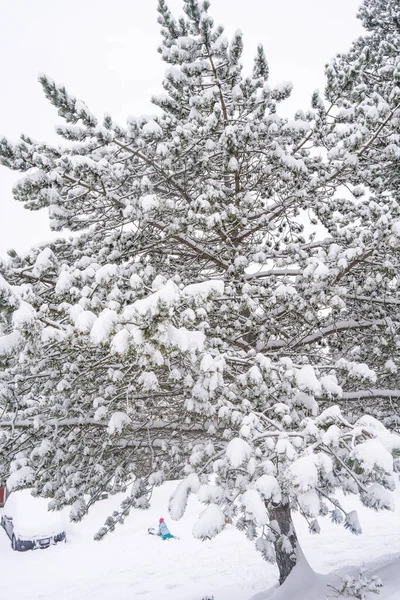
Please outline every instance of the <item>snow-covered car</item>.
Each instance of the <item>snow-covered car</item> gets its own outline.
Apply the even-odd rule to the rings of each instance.
[[[5,530],[10,539],[13,550],[22,551],[40,548],[47,548],[51,545],[59,542],[66,541],[66,534],[61,514],[48,511],[48,500],[41,498],[33,497],[29,489],[12,492],[5,503],[1,520],[1,525]]]

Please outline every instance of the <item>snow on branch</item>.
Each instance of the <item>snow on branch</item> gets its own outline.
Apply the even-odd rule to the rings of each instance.
[[[323,328],[318,331],[303,338],[294,344],[294,347],[302,346],[307,344],[316,342],[326,336],[354,329],[370,328],[375,326],[384,327],[389,325],[387,319],[378,319],[370,321],[366,320],[355,321],[357,320],[339,321],[334,324]]]

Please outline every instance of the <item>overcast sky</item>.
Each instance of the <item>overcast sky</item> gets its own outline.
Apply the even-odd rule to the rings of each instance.
[[[58,119],[56,111],[46,100],[37,81],[38,74],[43,72],[65,85],[70,92],[83,100],[99,118],[107,111],[122,124],[127,116],[153,112],[149,98],[161,90],[161,80],[166,67],[156,50],[160,40],[156,9],[158,0],[12,0],[1,0],[0,45],[0,134],[15,142],[21,132],[41,141],[58,142],[53,128]],[[345,51],[363,29],[355,15],[361,0],[213,0],[210,10],[216,24],[223,23],[229,38],[238,27],[244,34],[244,66],[249,69],[258,43],[263,42],[269,63],[271,82],[293,81],[294,91],[284,110],[290,115],[298,108],[308,108],[313,89],[324,87],[324,65],[337,52]],[[32,213],[12,199],[12,186],[21,176],[0,166],[0,256],[5,256],[8,248],[25,251],[32,245],[53,236],[47,226],[47,212]],[[182,0],[169,0],[169,6],[176,15],[181,13]]]

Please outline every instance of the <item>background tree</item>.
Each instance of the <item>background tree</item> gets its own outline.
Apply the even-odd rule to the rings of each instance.
[[[369,233],[355,231],[360,238],[360,256],[354,261],[346,281],[347,291],[346,302],[357,304],[358,315],[364,314],[366,319],[386,319],[388,329],[395,332],[399,318],[399,305],[396,293],[398,286],[398,254],[399,246],[397,234],[399,213],[399,193],[400,69],[399,53],[400,45],[399,12],[398,1],[367,0],[362,5],[358,15],[368,33],[355,41],[348,53],[337,56],[326,68],[327,81],[326,98],[334,106],[335,116],[324,133],[325,145],[332,160],[339,159],[338,167],[343,185],[350,188],[353,196],[347,215],[348,222],[356,229],[359,221],[351,206],[360,203],[362,207],[359,217],[363,223],[370,219]],[[358,360],[369,362],[370,351],[374,353],[375,370],[379,369],[381,385],[386,388],[399,387],[397,368],[398,353],[395,338],[375,331],[369,344],[362,343],[353,348],[353,356]],[[400,423],[398,396],[381,397],[378,402],[371,391],[370,399],[364,399],[364,409],[381,418],[390,426],[398,428]],[[365,277],[364,262],[369,275]],[[359,404],[356,411],[364,410]]]
[[[132,119],[122,128],[107,115],[101,125],[85,105],[44,75],[40,79],[45,93],[65,122],[56,129],[68,142],[63,148],[39,144],[25,136],[15,145],[3,139],[0,146],[1,163],[27,173],[13,192],[31,210],[48,207],[52,228],[76,234],[3,263],[1,352],[7,363],[1,378],[1,451],[3,474],[10,487],[34,486],[35,492],[53,498],[52,507],[72,504],[71,518],[80,519],[104,489],[116,493],[134,482],[124,503],[97,534],[99,539],[135,507],[147,507],[153,486],[172,478],[182,479],[169,505],[173,519],[182,516],[189,494],[195,491],[207,506],[193,530],[198,538],[212,537],[222,529],[231,515],[269,561],[277,560],[282,583],[301,556],[290,510],[301,510],[314,534],[319,531],[318,516],[328,514],[357,534],[361,531],[355,512],[347,513],[334,496],[336,488],[359,495],[367,506],[392,509],[393,455],[400,450],[399,438],[370,416],[359,417],[364,399],[399,399],[395,367],[398,355],[398,290],[396,268],[399,234],[397,197],[392,189],[380,192],[379,203],[360,193],[356,180],[368,187],[367,173],[378,167],[383,123],[366,119],[342,131],[340,106],[346,104],[347,84],[340,86],[340,74],[328,80],[331,109],[314,93],[311,111],[298,111],[292,121],[278,116],[279,103],[290,95],[291,84],[270,87],[264,50],[259,46],[251,76],[241,75],[242,35],[237,31],[230,44],[208,14],[208,2],[184,1],[185,15],[176,21],[163,0],[158,7],[163,39],[160,54],[169,65],[164,82],[165,95],[152,98],[158,112],[152,117]],[[398,125],[394,114],[384,122],[386,136]]]

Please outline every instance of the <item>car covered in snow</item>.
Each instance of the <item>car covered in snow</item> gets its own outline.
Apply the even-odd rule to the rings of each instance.
[[[13,550],[19,551],[23,551],[31,549],[43,549],[59,542],[66,541],[66,534],[62,516],[59,512],[48,512],[48,500],[32,496],[30,490],[29,489],[12,492],[6,501],[1,518],[1,525],[5,530],[10,539]]]

